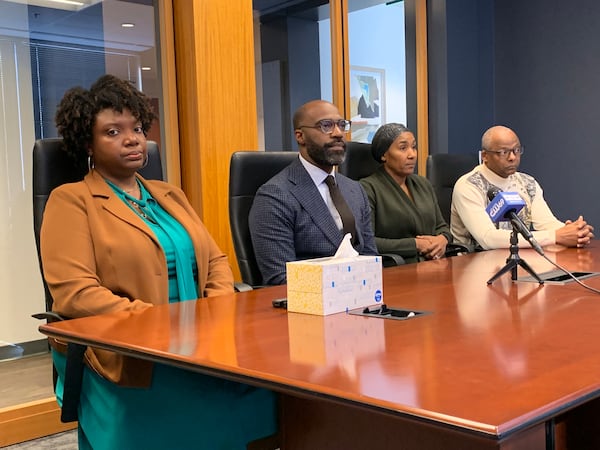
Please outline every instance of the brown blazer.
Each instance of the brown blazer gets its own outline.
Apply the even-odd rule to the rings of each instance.
[[[53,310],[67,317],[74,318],[120,311],[138,311],[154,305],[168,303],[168,276],[165,255],[156,238],[144,221],[117,196],[97,172],[92,171],[80,182],[62,185],[52,192],[46,206],[41,231],[41,253],[44,276],[54,300]],[[194,246],[198,268],[198,291],[202,297],[233,293],[233,275],[226,256],[218,247],[180,189],[161,181],[146,180],[139,176],[139,179],[157,202],[188,231]],[[96,349],[87,349],[86,358],[91,368],[113,382],[124,385],[148,386],[151,376],[151,363]]]

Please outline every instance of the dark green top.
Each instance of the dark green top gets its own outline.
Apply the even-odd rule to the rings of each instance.
[[[415,237],[419,235],[428,235],[435,236],[442,234],[447,238],[448,242],[452,241],[449,228],[444,220],[438,205],[437,199],[430,183],[425,177],[413,174],[407,177],[406,184],[413,198],[412,200],[385,170],[382,165],[376,172],[360,181],[367,194],[371,208],[371,217],[377,248],[380,253],[392,253],[401,255],[408,262],[416,262],[420,260],[417,250]]]

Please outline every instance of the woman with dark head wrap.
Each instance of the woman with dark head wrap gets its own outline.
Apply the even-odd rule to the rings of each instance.
[[[444,256],[447,244],[451,239],[449,228],[442,216],[433,188],[427,179],[414,173],[417,161],[417,146],[414,134],[402,124],[390,123],[380,127],[374,135],[371,146],[373,157],[382,164],[374,174],[360,181],[369,198],[372,214],[372,223],[379,253],[392,253],[399,254],[408,262],[415,262],[425,259],[437,259]]]

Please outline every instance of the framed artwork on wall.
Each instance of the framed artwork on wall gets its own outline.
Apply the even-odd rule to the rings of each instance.
[[[352,140],[360,142],[370,142],[375,132],[379,126],[385,123],[385,70],[376,68],[357,66],[350,66],[350,106],[352,125]]]

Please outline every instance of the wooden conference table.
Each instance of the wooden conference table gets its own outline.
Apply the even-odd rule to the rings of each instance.
[[[159,306],[140,313],[118,313],[41,325],[42,333],[71,342],[94,346],[207,374],[272,389],[281,394],[281,449],[492,449],[598,448],[600,387],[600,297],[573,282],[563,285],[513,281],[508,273],[489,285],[485,283],[504,265],[509,250],[496,250],[384,270],[384,302],[390,306],[431,312],[406,321],[356,316],[344,313],[322,317],[287,312],[270,306],[273,299],[286,296],[285,286],[178,304]],[[548,257],[572,271],[600,271],[600,244],[594,243],[587,249],[546,250]],[[540,274],[554,267],[531,250],[521,249],[520,256]],[[600,277],[592,277],[583,282],[600,290]]]

